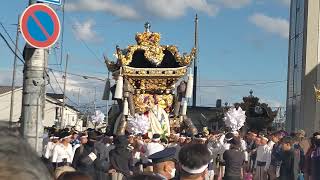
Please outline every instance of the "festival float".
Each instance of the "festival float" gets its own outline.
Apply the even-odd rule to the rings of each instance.
[[[180,54],[176,45],[161,45],[160,42],[161,37],[159,33],[150,31],[150,24],[146,23],[144,32],[135,34],[136,44],[130,45],[126,48],[122,49],[117,45],[115,55],[117,61],[111,61],[105,56],[105,62],[109,71],[116,82],[110,89],[112,93],[112,98],[117,101],[118,109],[117,115],[113,119],[109,119],[109,124],[114,134],[125,134],[125,132],[133,134],[144,134],[148,133],[152,134],[157,133],[163,135],[168,136],[173,129],[177,128],[181,131],[183,129],[193,134],[198,133],[190,118],[186,117],[187,105],[187,99],[192,97],[193,78],[190,67],[195,56],[196,52],[196,48],[192,48],[191,52]]]

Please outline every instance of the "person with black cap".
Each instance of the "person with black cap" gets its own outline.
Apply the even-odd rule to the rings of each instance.
[[[79,171],[87,174],[94,180],[101,180],[106,179],[106,177],[105,173],[109,167],[107,161],[105,154],[104,149],[100,147],[98,142],[96,142],[97,134],[93,131],[89,131],[88,134],[89,135],[83,134],[84,138],[86,135],[88,139],[87,143],[83,144],[79,147],[76,149],[74,158],[72,164],[74,168]]]
[[[210,152],[206,144],[189,144],[182,147],[182,148],[179,153],[180,173],[180,180],[204,180],[207,178],[208,174],[208,165],[211,159],[210,156]]]
[[[223,158],[225,162],[225,172],[224,179],[227,180],[240,180],[241,178],[241,168],[243,167],[245,160],[245,154],[241,149],[241,142],[240,138],[235,137],[231,140],[230,141],[230,149],[225,151],[223,155]]]
[[[155,153],[149,156],[150,157],[148,158],[152,160],[153,168],[153,172],[158,176],[165,180],[174,178],[176,173],[175,164],[175,157],[176,149],[173,147],[169,148],[167,148],[161,151]]]
[[[123,135],[122,135],[115,137],[114,142],[114,144],[115,148],[111,150],[109,154],[110,160],[109,174],[111,174],[112,179],[118,180],[122,180],[125,176],[126,177],[133,174],[130,170],[129,164],[132,157],[131,153],[128,148],[128,140],[127,136]]]

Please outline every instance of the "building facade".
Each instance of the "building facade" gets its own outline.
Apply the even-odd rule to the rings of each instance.
[[[46,99],[44,118],[43,122],[43,126],[47,127],[51,127],[53,125],[57,124],[57,120],[61,118],[62,107],[62,103],[60,99],[55,96],[51,94],[47,94]],[[10,116],[11,94],[11,87],[7,86],[0,86],[0,121],[9,121]],[[64,125],[70,127],[75,126],[77,130],[82,131],[82,127],[83,123],[81,119],[79,119],[79,111],[72,106],[66,105],[64,113]],[[21,115],[22,99],[22,87],[20,87],[15,89],[14,94],[13,122],[15,123],[19,121]]]
[[[286,117],[286,129],[290,131],[294,131],[298,129],[305,129],[309,135],[320,128],[320,106],[316,101],[314,93],[314,85],[320,85],[320,70],[319,66],[320,58],[320,48],[319,43],[320,39],[320,1],[308,0],[291,0],[290,19],[289,47],[288,58],[288,71]]]

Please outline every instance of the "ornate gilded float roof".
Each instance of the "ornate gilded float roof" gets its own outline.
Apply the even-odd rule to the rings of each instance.
[[[185,53],[184,52],[181,56],[177,47],[173,45],[160,45],[161,34],[154,32],[150,32],[150,24],[146,22],[145,27],[145,32],[139,33],[136,34],[135,39],[137,44],[133,45],[129,45],[126,49],[121,49],[117,46],[115,55],[117,59],[116,63],[108,61],[105,57],[107,66],[110,71],[115,71],[122,67],[128,66],[131,67],[136,67],[137,63],[140,68],[177,68],[190,65],[191,62],[194,58],[196,51],[194,47],[189,54]],[[144,62],[146,67],[143,67]]]
[[[151,77],[149,76],[156,77],[175,77],[179,78],[186,74],[187,72],[187,67],[171,68],[134,68],[126,66],[124,66],[122,70],[122,72],[125,76],[133,78],[136,77]]]

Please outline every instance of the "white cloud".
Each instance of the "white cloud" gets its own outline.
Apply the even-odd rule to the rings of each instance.
[[[188,9],[193,9],[196,11],[205,13],[209,15],[209,16],[213,16],[217,14],[218,10],[218,7],[212,3],[210,3],[206,0],[143,0],[143,5],[146,10],[150,13],[159,17],[166,18],[177,18],[182,16],[185,15]]]
[[[12,69],[0,69],[0,85],[7,86],[11,86],[12,80]],[[24,67],[17,67],[15,81],[15,85],[18,86],[22,86],[23,74],[22,72],[23,68]]]
[[[285,106],[284,103],[283,103],[279,101],[268,98],[260,98],[260,103],[264,103],[268,104],[269,107],[283,107]]]
[[[87,103],[93,101],[94,97],[95,89],[96,87],[96,98],[98,102],[101,101],[102,95],[104,88],[104,82],[92,79],[85,79],[79,76],[75,76],[69,74],[68,76],[67,74],[66,95],[66,96],[74,101],[72,102],[76,102],[79,90],[80,88],[80,102],[85,103]],[[53,88],[56,93],[62,93],[60,87],[63,89],[64,80],[63,75],[63,73],[58,72],[54,71],[54,76],[53,73],[49,72],[50,82]],[[52,92],[51,86],[47,85],[47,92]],[[98,77],[101,79],[106,79],[103,77]],[[82,73],[75,73],[78,74],[84,74]],[[57,81],[55,79],[56,77]]]
[[[245,6],[250,4],[253,1],[251,0],[218,0],[216,1],[220,3],[224,6],[230,8],[241,8]]]
[[[93,29],[94,25],[95,25],[95,21],[91,19],[85,21],[82,23],[81,23],[77,21],[74,23],[72,31],[73,31],[73,33],[78,40],[80,39],[86,41],[96,42],[101,41],[101,37],[100,39],[97,34]]]
[[[249,21],[254,24],[258,27],[268,32],[276,34],[284,38],[288,38],[289,32],[289,23],[287,19],[267,16],[266,15],[259,13],[257,13],[249,17]]]
[[[66,3],[65,7],[67,11],[83,11],[96,12],[101,11],[106,12],[124,19],[137,19],[139,16],[137,12],[131,7],[117,2],[114,2],[114,0],[79,0],[68,3]]]

